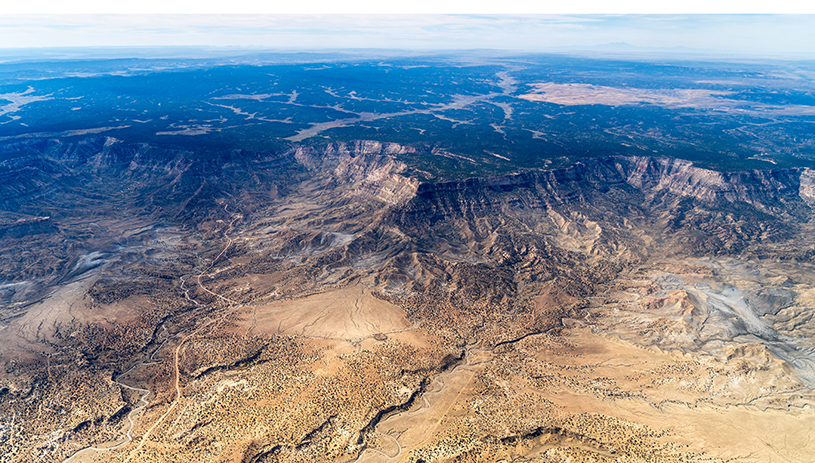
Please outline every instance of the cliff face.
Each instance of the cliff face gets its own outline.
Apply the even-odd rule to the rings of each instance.
[[[724,173],[693,167],[688,161],[662,158],[625,158],[622,167],[627,173],[626,182],[640,189],[648,195],[655,195],[665,191],[678,198],[691,197],[702,203],[712,204],[720,202],[734,203],[743,202],[762,210],[773,211],[780,214],[787,213],[790,208],[797,210],[801,204],[799,192],[802,177],[806,170],[794,169]]]
[[[584,204],[613,189],[626,190],[627,186],[632,187],[649,199],[666,196],[678,201],[691,198],[699,204],[746,203],[763,210],[776,210],[783,215],[790,207],[794,210],[800,207],[803,200],[811,198],[815,190],[815,175],[809,169],[796,169],[723,173],[695,167],[688,161],[663,158],[613,158],[585,161],[568,168],[539,173],[520,174],[502,177],[436,184],[422,184],[418,191],[417,208],[423,201],[428,205],[434,203],[443,209],[454,202],[453,197],[466,198],[511,192],[534,199],[521,205],[532,207],[553,207],[559,204]]]
[[[8,146],[0,162],[0,206],[13,217],[49,216],[61,224],[93,216],[115,218],[124,214],[144,221],[177,224],[206,233],[237,218],[262,217],[283,206],[293,211],[286,223],[296,228],[275,238],[283,249],[296,249],[299,242],[325,241],[322,236],[351,236],[368,229],[373,234],[350,245],[343,262],[365,261],[374,254],[391,255],[403,247],[442,253],[450,259],[490,260],[503,253],[523,236],[545,239],[561,248],[601,256],[640,256],[653,240],[674,252],[725,254],[790,237],[811,217],[815,196],[815,172],[797,169],[722,173],[695,167],[686,161],[663,158],[612,157],[582,161],[563,169],[425,185],[408,176],[403,159],[417,153],[413,148],[395,144],[362,141],[314,146],[294,146],[285,152],[208,152],[123,143],[111,138],[95,138],[77,142],[41,141]],[[45,224],[5,227],[8,237],[32,233],[57,236],[59,230]],[[78,237],[103,234],[98,227],[76,232]],[[70,225],[59,240],[71,241]],[[71,262],[71,254],[66,251],[61,260]],[[314,230],[301,230],[305,223]]]
[[[250,211],[269,204],[286,195],[300,182],[317,178],[334,186],[345,188],[360,196],[390,204],[404,203],[414,195],[419,182],[404,175],[406,165],[393,157],[408,154],[412,149],[400,145],[371,142],[326,145],[321,147],[295,147],[285,152],[196,151],[139,144],[126,144],[112,138],[93,138],[76,142],[52,140],[23,143],[5,147],[0,162],[0,208],[6,211],[63,209],[68,205],[94,204],[121,200],[159,217],[180,220],[193,226],[210,215],[219,219],[217,198],[242,197],[242,201],[232,206]]]
[[[801,172],[800,181],[799,196],[811,206],[815,206],[815,171],[809,169],[805,169]]]
[[[608,230],[619,229],[622,222],[631,222],[690,244],[690,251],[730,251],[743,248],[750,243],[782,238],[812,216],[813,173],[798,169],[722,173],[694,167],[687,161],[659,158],[609,158],[582,162],[568,168],[538,173],[528,173],[495,178],[420,185],[414,199],[399,212],[393,222],[424,237],[435,227],[446,227],[445,222],[457,222],[460,229],[479,229],[484,234],[498,229],[485,224],[499,216],[554,235],[562,234],[565,222],[573,217],[585,227],[594,224]]]
[[[14,238],[22,238],[29,235],[46,234],[56,232],[57,229],[50,217],[34,217],[36,218],[20,219],[13,222],[0,222],[0,238],[7,236]]]
[[[121,224],[135,227],[176,226],[211,237],[221,224],[244,218],[267,216],[269,208],[288,207],[303,211],[297,220],[309,220],[307,210],[318,211],[312,219],[317,222],[338,224],[340,234],[365,228],[375,221],[365,211],[386,209],[409,202],[417,190],[418,181],[404,175],[407,166],[393,156],[408,155],[412,149],[401,145],[364,142],[307,147],[294,146],[289,150],[274,152],[195,150],[127,143],[108,137],[79,140],[39,140],[4,146],[0,156],[0,238],[5,238],[0,259],[0,278],[14,281],[64,272],[85,252],[114,245],[125,239]],[[278,241],[314,239],[323,235],[322,231],[293,232],[289,238],[279,237]],[[12,251],[31,235],[41,244],[22,254]],[[31,217],[49,216],[51,220],[30,222]]]
[[[95,138],[72,143],[50,140],[8,146],[0,160],[0,206],[6,211],[60,218],[76,206],[101,211],[117,207],[194,227],[230,217],[222,208],[229,202],[231,210],[247,215],[278,203],[306,184],[313,190],[312,201],[323,204],[372,200],[376,208],[388,208],[388,222],[409,235],[428,238],[433,228],[451,221],[475,236],[485,236],[495,231],[502,221],[511,220],[565,239],[571,233],[586,234],[589,228],[602,239],[614,238],[596,231],[616,229],[623,219],[674,236],[681,236],[697,250],[707,252],[716,248],[741,249],[750,242],[780,238],[811,216],[811,205],[815,203],[815,173],[798,169],[725,173],[698,168],[686,161],[663,158],[611,158],[582,161],[566,169],[425,185],[406,175],[407,167],[399,158],[415,154],[415,149],[396,144],[362,141],[311,147],[296,146],[286,152],[199,152],[120,142],[111,138]]]
[[[359,141],[351,144],[342,143],[326,145],[320,148],[313,148],[298,147],[293,150],[295,159],[316,174],[331,172],[335,183],[345,185],[355,194],[390,204],[404,203],[414,196],[419,184],[418,180],[404,176],[407,167],[403,162],[395,160],[395,156],[414,152],[411,148],[396,144],[386,144],[368,141]]]

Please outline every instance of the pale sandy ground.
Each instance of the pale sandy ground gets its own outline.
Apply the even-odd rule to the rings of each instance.
[[[815,438],[810,431],[815,425],[815,409],[811,406],[785,408],[774,410],[757,406],[734,403],[707,404],[702,401],[695,403],[695,394],[682,385],[684,381],[693,380],[697,372],[691,372],[686,375],[678,374],[674,376],[653,374],[654,380],[670,385],[643,393],[644,398],[604,400],[590,394],[581,394],[565,390],[544,392],[544,396],[568,411],[578,413],[598,413],[671,431],[673,440],[686,443],[691,451],[706,451],[710,456],[724,459],[734,458],[738,461],[772,462],[809,461],[815,453]],[[575,343],[576,352],[559,355],[547,355],[547,360],[554,363],[594,366],[593,375],[599,378],[607,377],[617,379],[622,389],[641,390],[630,378],[637,373],[659,371],[661,367],[678,365],[694,357],[675,352],[640,347],[614,337],[592,333],[590,328],[574,328],[569,334],[569,340]],[[741,387],[736,380],[733,388],[750,387],[747,380]]]
[[[592,105],[596,104],[613,106],[634,105],[646,103],[674,107],[688,107],[750,113],[764,112],[770,110],[776,115],[810,115],[815,114],[815,107],[800,105],[788,105],[780,106],[725,98],[732,92],[717,91],[702,89],[644,89],[620,87],[613,87],[576,83],[561,84],[549,82],[532,84],[534,91],[519,96],[521,99],[551,103],[568,106],[575,105]]]
[[[685,446],[684,451],[705,453],[705,459],[752,462],[806,462],[815,454],[815,437],[809,432],[815,425],[815,410],[810,406],[796,405],[774,409],[724,400],[708,403],[703,394],[687,386],[701,371],[691,371],[669,375],[664,372],[694,360],[692,356],[651,348],[644,348],[608,335],[593,333],[589,327],[575,326],[566,332],[566,338],[573,347],[569,349],[539,351],[537,360],[553,365],[552,369],[565,380],[588,385],[594,382],[616,382],[621,388],[639,396],[615,399],[565,387],[538,390],[519,378],[507,378],[508,389],[517,394],[529,393],[552,402],[565,414],[597,414],[620,419],[667,433],[663,440]],[[495,357],[486,351],[472,351],[467,362],[436,379],[424,397],[408,411],[391,416],[377,426],[378,446],[366,450],[357,461],[363,463],[409,461],[410,451],[435,446],[446,431],[465,432],[456,428],[456,419],[471,413],[470,402],[478,397],[473,386],[473,379]],[[595,454],[613,457],[608,452],[573,439],[544,435],[513,450],[515,457],[535,457],[550,449],[565,447],[582,448]],[[586,430],[587,434],[604,443],[602,431]],[[740,388],[736,380],[732,387]]]
[[[369,289],[361,283],[353,286],[313,295],[301,299],[287,300],[280,300],[261,305],[246,306],[239,311],[238,330],[247,330],[251,328],[253,333],[263,333],[347,340],[358,340],[381,333],[390,333],[409,329],[411,325],[400,308],[372,296]]]
[[[408,411],[392,415],[376,427],[376,431],[383,437],[380,441],[384,444],[381,449],[372,448],[365,451],[357,461],[363,463],[395,460],[402,461],[408,457],[408,451],[419,448],[429,443],[443,427],[443,423],[446,418],[457,416],[464,411],[461,402],[472,397],[470,387],[477,372],[492,359],[492,352],[480,349],[469,349],[464,363],[436,377],[430,388],[416,404]]]

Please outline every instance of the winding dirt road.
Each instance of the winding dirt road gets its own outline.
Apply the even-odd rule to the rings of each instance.
[[[78,463],[89,459],[94,453],[111,451],[125,446],[133,441],[131,434],[135,424],[133,418],[134,414],[141,412],[149,405],[148,398],[152,391],[127,384],[119,380],[124,376],[135,369],[144,366],[159,364],[154,358],[168,340],[166,338],[162,343],[151,355],[147,362],[136,363],[116,378],[114,382],[124,388],[141,393],[139,400],[140,405],[129,412],[128,417],[129,424],[125,434],[125,440],[106,443],[81,449],[66,459],[63,463]],[[184,337],[177,346],[173,355],[173,383],[176,393],[175,398],[170,406],[165,412],[142,436],[136,448],[132,450],[126,461],[130,461],[137,456],[153,432],[177,406],[183,395],[180,386],[180,379],[179,358],[184,344],[203,329],[222,320],[229,312],[225,312],[220,318],[209,320]],[[198,286],[204,291],[232,305],[240,303],[226,297],[213,292],[202,284],[202,277],[207,274],[233,243],[233,241],[228,235],[233,229],[234,223],[242,218],[240,215],[235,215],[224,233],[227,243],[215,259],[211,262],[209,266],[198,274],[196,278]],[[186,300],[202,307],[201,303],[189,297],[189,289],[185,287],[185,279],[180,277],[180,286]],[[165,335],[167,326],[163,326]],[[227,210],[226,205],[223,210]]]

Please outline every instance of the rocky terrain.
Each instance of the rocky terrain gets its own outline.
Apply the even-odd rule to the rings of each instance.
[[[362,461],[587,461],[805,461],[815,450],[807,431],[815,424],[815,324],[815,233],[815,171],[803,168],[722,173],[671,158],[615,157],[588,159],[564,168],[434,183],[421,183],[401,159],[417,151],[416,147],[367,141],[292,146],[273,152],[187,150],[123,142],[107,137],[78,141],[38,140],[6,146],[0,165],[0,449],[3,461],[246,461]]]

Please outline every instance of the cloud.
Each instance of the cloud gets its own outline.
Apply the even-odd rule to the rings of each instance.
[[[201,45],[206,46],[243,46],[297,49],[371,48],[439,49],[487,48],[533,51],[548,51],[562,47],[591,47],[609,43],[624,42],[641,47],[680,47],[728,52],[773,54],[806,53],[815,56],[815,16],[755,15],[413,15],[392,15],[72,15],[0,16],[0,44],[7,48],[44,47]]]

